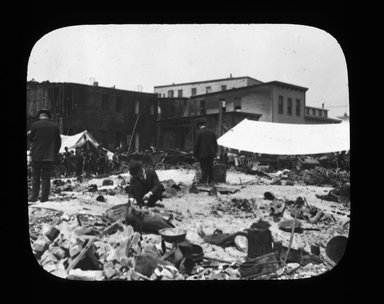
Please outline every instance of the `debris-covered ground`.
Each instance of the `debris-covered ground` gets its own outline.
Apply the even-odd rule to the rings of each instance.
[[[112,212],[128,202],[125,190],[129,182],[129,173],[99,178],[64,178],[52,180],[50,201],[29,204],[30,232],[31,246],[37,259],[44,269],[60,277],[81,280],[180,280],[247,279],[287,279],[312,277],[330,270],[335,264],[334,254],[328,243],[335,237],[348,237],[350,208],[349,195],[349,172],[323,171],[317,168],[311,170],[293,171],[287,170],[254,175],[231,170],[227,172],[226,182],[212,187],[193,184],[196,170],[180,169],[156,170],[165,188],[163,201],[155,207],[139,211],[151,219],[155,219],[166,227],[178,228],[186,231],[185,239],[175,246],[168,242],[156,231],[146,231],[140,226],[127,222],[127,217]],[[265,247],[267,253],[255,258],[250,258],[250,252]]]

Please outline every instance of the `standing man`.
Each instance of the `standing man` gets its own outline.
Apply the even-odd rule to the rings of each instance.
[[[82,175],[83,169],[84,157],[81,149],[80,148],[76,148],[75,157],[75,167],[76,177],[78,177]]]
[[[29,199],[30,202],[36,202],[38,198],[40,190],[40,178],[42,186],[40,202],[48,201],[50,186],[50,182],[51,170],[54,164],[57,160],[61,144],[61,140],[59,128],[51,119],[51,114],[49,110],[42,109],[38,113],[38,118],[39,120],[33,123],[30,131],[28,137],[31,143],[32,176],[32,193]]]
[[[68,149],[68,147],[64,147],[65,151],[63,154],[64,165],[66,169],[66,177],[71,176],[71,166],[70,161],[71,163],[70,157],[71,159],[71,154]]]
[[[197,124],[198,129],[196,133],[196,136],[194,144],[194,157],[200,162],[200,166],[202,175],[202,183],[213,183],[213,161],[218,151],[218,147],[215,133],[211,130],[206,127],[205,120]]]

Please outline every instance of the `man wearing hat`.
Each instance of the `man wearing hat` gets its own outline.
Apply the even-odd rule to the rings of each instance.
[[[159,180],[157,173],[152,169],[148,168],[144,169],[141,162],[135,160],[131,160],[129,164],[129,172],[131,176],[129,189],[128,190],[129,199],[135,199],[140,208],[145,204],[149,207],[155,206],[155,202],[162,201],[162,193],[164,189],[162,185]]]
[[[51,119],[51,114],[49,110],[43,109],[38,112],[38,120],[32,124],[30,132],[28,132],[28,138],[31,144],[32,175],[32,193],[29,199],[30,202],[36,202],[38,198],[40,190],[40,178],[41,180],[41,193],[40,202],[48,201],[48,199],[50,188],[50,177],[52,168],[57,159],[61,144],[61,140],[59,128]]]
[[[202,183],[213,183],[213,161],[218,151],[218,148],[216,136],[214,132],[206,127],[206,121],[204,120],[197,123],[198,129],[196,133],[196,137],[194,143],[194,149],[193,153],[195,158],[199,161],[202,175]]]

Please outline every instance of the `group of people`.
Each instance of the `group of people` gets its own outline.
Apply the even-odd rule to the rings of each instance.
[[[116,166],[116,160],[112,163],[110,162],[106,151],[105,151],[100,144],[97,148],[87,148],[85,145],[74,150],[69,151],[68,147],[65,147],[65,152],[59,155],[59,163],[65,166],[66,172],[66,176],[70,177],[74,175],[79,176],[84,173],[97,175],[104,174],[108,172],[109,168]]]
[[[51,119],[51,114],[49,110],[39,110],[38,119],[32,126],[28,136],[31,146],[30,154],[32,167],[32,192],[29,202],[36,202],[39,196],[40,190],[40,178],[42,183],[41,191],[40,202],[44,202],[48,200],[50,188],[50,176],[52,167],[57,161],[62,161],[70,177],[74,172],[78,175],[87,172],[105,173],[108,162],[108,158],[104,149],[100,145],[97,150],[77,148],[75,152],[71,151],[66,147],[65,152],[61,155],[59,160],[59,152],[61,145],[61,139],[58,126]],[[151,168],[144,168],[141,162],[132,160],[129,165],[129,170],[131,177],[128,192],[129,202],[136,202],[140,207],[144,205],[149,206],[154,206],[157,202],[162,200],[162,193],[164,189],[160,182],[157,174],[155,170]],[[213,163],[218,151],[218,147],[215,133],[211,130],[207,128],[204,121],[197,125],[198,129],[196,134],[193,153],[195,158],[199,161],[202,175],[200,182],[211,184],[213,183]],[[118,161],[114,158],[113,162],[116,166]]]

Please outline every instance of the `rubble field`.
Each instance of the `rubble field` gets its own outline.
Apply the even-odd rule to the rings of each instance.
[[[334,175],[328,175],[329,180],[314,182],[290,171],[256,175],[228,169],[225,182],[212,186],[195,184],[196,171],[192,169],[156,170],[165,189],[163,201],[154,207],[141,210],[144,214],[162,219],[163,224],[186,231],[185,239],[177,246],[171,243],[162,241],[162,235],[127,223],[123,218],[114,218],[109,211],[127,204],[128,198],[125,190],[129,183],[129,173],[98,178],[53,178],[49,202],[29,203],[29,226],[31,247],[38,262],[46,271],[62,278],[78,280],[193,280],[294,279],[314,277],[330,270],[336,265],[335,259],[330,259],[327,245],[333,237],[348,237],[349,231],[350,203],[342,190],[345,184],[349,185],[349,176],[339,174],[340,183],[336,183]],[[251,247],[256,245],[250,233],[250,227],[264,224],[267,228],[260,229],[272,237],[273,249],[257,259],[250,258]],[[192,244],[203,251],[195,256],[180,249],[191,248]]]

